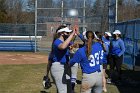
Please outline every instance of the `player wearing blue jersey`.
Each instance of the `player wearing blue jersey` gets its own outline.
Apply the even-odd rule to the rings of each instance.
[[[125,51],[125,48],[123,40],[121,38],[121,32],[119,30],[115,30],[113,33],[113,40],[111,42],[110,48],[111,58],[110,67],[111,73],[111,77],[113,75],[114,69],[116,66],[117,76],[114,77],[119,81],[121,80],[121,67],[123,60],[123,55]],[[116,80],[115,81],[116,83]]]
[[[70,50],[70,58],[72,58],[75,53],[79,48],[84,46],[85,45],[85,40],[83,36],[85,35],[79,33],[77,25],[75,28],[76,28],[76,36],[78,36],[84,43],[82,44],[74,43],[75,38],[71,43]],[[72,88],[71,93],[74,93],[74,89],[76,84],[77,84],[76,80],[77,82],[77,74],[79,65],[80,64],[76,63],[72,66],[71,67],[71,86]]]
[[[64,69],[65,64],[68,62],[69,56],[69,47],[68,49],[69,43],[70,43],[72,39],[75,34],[75,29],[72,33],[72,29],[71,31],[67,26],[60,26],[56,31],[57,36],[56,41],[55,39],[52,45],[53,52],[52,59],[51,73],[53,77],[54,78],[58,93],[67,93],[67,86],[66,77]],[[69,36],[70,31],[71,33]]]
[[[78,66],[78,63],[76,63],[72,66],[71,67],[71,93],[74,93],[74,89],[76,84],[78,83],[76,82],[77,78]],[[79,44],[77,43],[73,43],[70,47],[70,58],[72,58],[75,53],[79,48]]]
[[[46,89],[51,88],[47,86],[48,84],[48,80],[50,80],[49,75],[50,70],[53,60],[53,48],[51,46],[51,52],[49,53],[47,66],[46,70],[46,74],[43,78],[43,82],[42,82],[44,89]],[[57,34],[54,33],[53,36],[53,40],[52,45],[53,43],[57,38]],[[62,25],[61,27],[66,27]]]
[[[107,53],[107,49],[104,41],[102,39],[106,36],[102,34],[104,33],[102,33],[98,31],[97,31],[95,32],[94,33],[95,39],[94,40],[95,42],[99,42],[101,45],[104,51],[103,52],[103,59],[100,63],[100,67],[102,76],[103,81],[102,79],[103,83],[103,91],[106,92],[107,92],[106,83],[105,75],[105,71],[104,64],[106,64],[105,57],[104,59],[105,55],[106,51]]]
[[[77,72],[78,72],[78,67],[79,67],[79,64],[78,63],[76,63],[73,66],[71,66],[71,87],[72,87],[72,90],[71,91],[72,91],[72,93],[74,93],[74,89],[76,84],[78,83],[76,81],[77,81]],[[76,51],[81,47],[83,47],[85,44],[83,43],[83,44],[74,43],[74,41],[73,41],[73,44],[70,46],[70,58],[72,58]],[[85,40],[82,34],[79,33],[78,28],[76,32],[76,34],[82,41],[85,42]],[[77,28],[77,27],[76,27]]]
[[[93,32],[91,31],[87,31],[86,34],[87,39],[85,43],[85,46],[81,48],[80,47],[76,53],[75,53],[73,57],[70,61],[70,64],[73,64],[77,62],[78,64],[79,62],[82,70],[83,75],[82,78],[81,93],[91,93],[91,89],[92,90],[96,93],[102,93],[102,75],[99,73],[101,72],[100,67],[100,63],[99,63],[103,58],[102,54],[103,49],[100,43],[98,42],[93,42],[94,36]]]
[[[102,41],[104,42],[105,48],[106,52],[105,50],[104,56],[103,63],[107,64],[108,62],[108,57],[110,44],[110,37],[112,36],[110,32],[105,32],[103,36],[102,37]],[[105,69],[108,67],[105,65],[104,68]]]
[[[103,91],[106,92],[107,92],[106,83],[106,76],[105,78],[106,73],[107,65],[109,62],[109,54],[110,40],[111,35],[112,36],[110,32],[105,32],[103,36],[102,37],[102,41],[104,42],[105,48],[106,51],[104,52],[103,63]]]

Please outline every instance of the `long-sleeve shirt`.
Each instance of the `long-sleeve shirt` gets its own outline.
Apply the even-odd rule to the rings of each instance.
[[[119,39],[115,40],[117,39],[113,39],[111,43],[111,53],[112,55],[116,55],[120,57],[120,56],[124,54],[125,50],[125,46],[123,41],[120,37]]]
[[[103,35],[102,40],[104,42],[105,46],[106,53],[105,51],[104,54],[103,63],[107,63],[107,57],[109,53],[110,41],[111,40],[106,39]]]
[[[102,40],[104,42],[105,46],[105,50],[106,50],[105,54],[108,55],[109,51],[110,44],[110,40],[107,40],[103,35]]]

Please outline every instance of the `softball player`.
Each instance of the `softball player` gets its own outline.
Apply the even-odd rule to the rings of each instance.
[[[85,31],[84,34],[80,34],[77,28],[76,34],[84,43],[82,44],[81,44],[74,43],[74,40],[73,43],[70,47],[70,58],[72,58],[75,53],[79,48],[84,46],[85,45],[85,40],[83,36],[85,35]],[[77,74],[79,65],[80,64],[76,63],[72,66],[71,67],[71,84],[72,90],[71,88],[72,93],[74,93],[74,89],[76,84],[77,84],[76,79],[77,81]]]
[[[71,86],[72,90],[71,88],[72,93],[74,93],[74,89],[76,84],[78,84],[76,82],[78,69],[78,63],[76,63],[72,66],[71,67]],[[79,46],[78,44],[73,44],[73,45],[69,47],[71,47],[70,50],[70,57],[71,59],[77,50],[78,50]]]
[[[103,36],[102,37],[102,41],[103,41],[105,45],[105,50],[107,51],[104,52],[103,63],[103,91],[106,92],[107,92],[106,84],[106,80],[105,76],[107,67],[107,63],[109,63],[109,56],[108,58],[110,44],[110,39],[108,39],[112,36],[110,32],[105,32]]]
[[[107,38],[106,40],[106,36],[108,39],[108,34],[109,36],[112,35],[108,32],[104,32],[107,34],[104,34],[104,36],[101,35],[103,34],[97,31],[94,33],[94,34],[96,38],[95,37],[94,41],[99,42],[102,46],[104,51],[103,52],[103,59],[104,60],[100,61],[100,65],[101,73],[103,78],[102,82],[103,80],[103,91],[106,92],[107,92],[106,84],[105,71],[107,65],[104,64],[107,64],[107,56],[106,56],[108,53],[109,48],[108,50],[108,44],[110,44],[110,42],[108,42]]]
[[[92,88],[95,93],[102,93],[102,75],[100,73],[100,59],[101,61],[103,57],[101,53],[102,53],[103,50],[101,44],[98,42],[93,43],[94,35],[92,31],[87,31],[86,34],[87,39],[85,43],[86,45],[83,47],[78,49],[78,50],[74,55],[72,59],[70,59],[70,63],[71,65],[77,62],[78,64],[79,62],[82,70],[83,75],[82,78],[81,93],[91,93],[92,90]]]
[[[54,41],[52,46],[53,50],[53,56],[52,58],[53,60],[51,68],[51,72],[56,84],[57,89],[58,93],[67,93],[67,85],[66,78],[65,74],[64,69],[65,64],[68,62],[69,56],[68,49],[69,43],[70,43],[72,39],[75,34],[75,29],[73,32],[66,26],[60,26],[56,31],[57,36],[58,38]],[[70,35],[67,33],[71,33],[69,32],[72,32]]]
[[[52,84],[50,83],[48,84],[49,81],[47,80],[50,80],[49,75],[50,70],[53,60],[53,48],[51,46],[51,52],[49,53],[47,66],[46,70],[46,74],[43,78],[43,82],[42,82],[44,89],[46,89],[51,88],[47,86]],[[55,34],[53,34],[53,40],[52,45],[53,43],[57,38],[57,35]],[[64,27],[65,27],[65,26],[64,25]]]

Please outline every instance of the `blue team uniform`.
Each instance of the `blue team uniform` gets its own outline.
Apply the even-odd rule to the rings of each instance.
[[[109,53],[110,41],[111,40],[106,39],[103,35],[102,39],[103,43],[104,41],[105,47],[106,52],[104,52],[103,64],[104,62],[106,65],[107,61],[107,57]]]
[[[85,42],[84,36],[81,34],[78,35],[80,39],[84,42]]]
[[[60,62],[62,64],[66,64],[64,63],[68,62],[69,51],[68,48],[64,49],[65,50],[61,50],[57,47],[62,43],[64,42],[59,39],[56,39],[53,44],[53,59],[52,57],[54,63],[55,62]]]
[[[78,64],[79,62],[82,69],[82,72],[88,74],[93,73],[97,71],[101,72],[100,71],[100,62],[103,58],[103,50],[101,44],[98,42],[97,42],[93,44],[92,47],[92,51],[90,56],[88,57],[90,58],[87,58],[86,53],[86,46],[83,47],[78,50],[70,61],[70,64],[73,64],[77,62]]]
[[[66,75],[66,67],[65,69],[66,65],[67,67],[66,62],[70,61],[69,60],[69,50],[68,48],[62,49],[64,50],[59,49],[59,45],[63,43],[63,40],[62,42],[59,38],[57,39],[53,42],[52,48],[53,48],[52,58],[53,62],[52,60],[51,71],[51,73],[55,81],[57,87],[58,93],[67,93],[67,84],[65,83],[62,82],[66,82],[65,73]]]

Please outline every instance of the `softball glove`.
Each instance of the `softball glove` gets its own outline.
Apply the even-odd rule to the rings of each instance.
[[[46,76],[43,77],[43,82],[42,82],[44,89],[50,89],[48,88],[52,87],[52,85],[50,81],[50,78]]]

